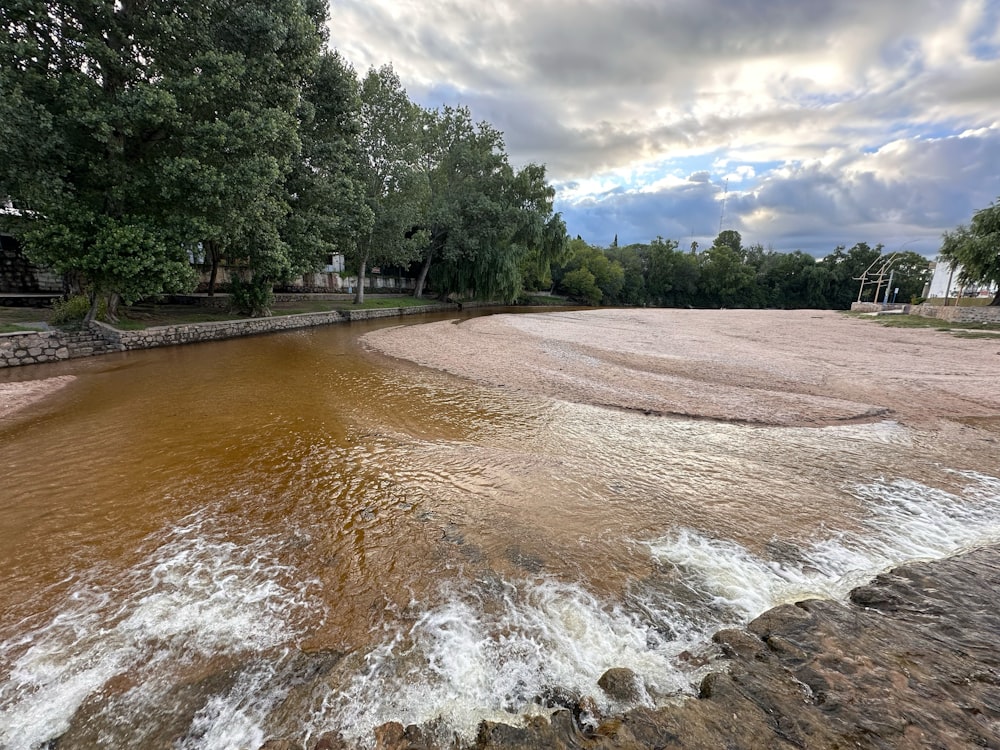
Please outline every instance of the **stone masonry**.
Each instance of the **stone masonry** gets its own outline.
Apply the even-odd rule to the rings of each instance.
[[[294,315],[154,327],[136,331],[122,331],[100,322],[93,322],[89,330],[72,333],[57,330],[0,334],[0,368],[58,361],[107,353],[195,343],[329,324],[396,316],[438,312],[445,308],[438,304],[411,307],[321,312]]]

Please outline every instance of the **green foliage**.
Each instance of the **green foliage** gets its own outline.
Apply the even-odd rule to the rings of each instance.
[[[595,275],[586,267],[580,267],[566,273],[561,282],[562,289],[574,300],[589,305],[597,305],[602,301],[603,293],[597,284]]]
[[[511,302],[519,296],[525,278],[533,289],[550,282],[549,264],[563,253],[565,245],[565,224],[552,210],[554,191],[545,181],[545,168],[531,163],[518,172],[509,165],[501,133],[487,122],[473,123],[468,109],[444,107],[438,112],[425,112],[422,166],[428,180],[429,198],[421,225],[428,234],[417,284],[417,294],[421,294],[424,279],[428,277],[441,296],[455,294]]]
[[[236,277],[232,278],[229,287],[230,300],[232,309],[244,315],[255,317],[265,317],[270,315],[270,306],[273,299],[273,285],[266,279],[259,276],[254,276],[248,281]]]
[[[605,251],[589,245],[580,238],[568,241],[567,259],[557,273],[558,289],[572,298],[586,304],[604,303],[610,305],[622,303],[622,294],[625,284],[625,272],[620,263],[610,257]]]
[[[941,257],[950,263],[962,266],[958,279],[961,284],[979,283],[1000,285],[1000,203],[992,203],[989,207],[980,210],[975,213],[969,226],[960,226],[952,232],[945,233],[941,249]],[[1000,293],[999,291],[990,305],[1000,305]]]
[[[295,159],[286,181],[288,212],[281,228],[281,236],[289,248],[291,271],[294,275],[317,270],[328,255],[352,250],[357,237],[368,232],[373,218],[365,199],[360,170],[361,157],[358,120],[360,105],[359,87],[354,71],[336,53],[322,53],[311,75],[307,78],[298,110],[299,130],[302,148],[299,158]]]
[[[242,258],[266,278],[279,278],[294,271],[290,250],[279,231],[289,210],[285,179],[300,148],[296,112],[305,79],[317,59],[326,14],[319,3],[294,0],[118,3],[104,0],[88,4],[27,0],[0,7],[0,194],[9,195],[30,224],[23,237],[26,251],[35,262],[81,276],[98,294],[117,293],[126,301],[145,295],[179,290],[191,284],[189,262],[200,246]]]
[[[63,325],[82,322],[86,317],[91,307],[91,299],[86,295],[75,295],[65,299],[58,300],[53,303],[53,310],[50,322],[56,325]],[[103,317],[106,309],[99,309],[97,317]]]
[[[398,76],[390,65],[371,69],[361,82],[358,120],[359,176],[361,189],[367,209],[357,222],[360,232],[352,245],[344,248],[347,261],[358,273],[357,303],[363,303],[366,270],[369,266],[404,265],[415,259],[426,240],[425,234],[411,231],[418,223],[427,198],[426,176],[418,167],[422,110],[411,102]]]

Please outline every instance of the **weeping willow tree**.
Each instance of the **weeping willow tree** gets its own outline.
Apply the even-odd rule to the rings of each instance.
[[[501,133],[486,122],[475,124],[466,108],[446,108],[430,115],[427,168],[430,196],[425,221],[427,240],[415,295],[420,296],[426,278],[441,297],[455,294],[499,301],[514,301],[522,291],[523,268],[527,259],[539,264],[560,256],[565,246],[565,225],[552,209],[554,191],[545,181],[545,167],[531,164],[516,172],[508,162]]]

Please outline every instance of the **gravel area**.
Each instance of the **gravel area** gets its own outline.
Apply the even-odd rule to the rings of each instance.
[[[508,314],[385,329],[366,334],[362,341],[371,349],[482,383],[573,401],[650,413],[770,425],[816,426],[890,418],[911,424],[944,419],[990,419],[1000,416],[1000,339],[961,338],[931,329],[888,328],[871,321],[826,311],[793,311],[610,309],[533,314]]]

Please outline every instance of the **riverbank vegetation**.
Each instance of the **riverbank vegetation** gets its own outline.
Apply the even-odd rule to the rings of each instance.
[[[359,278],[357,303],[363,303],[365,271],[371,266],[420,262],[420,273],[442,297],[453,291],[509,301],[518,296],[521,263],[540,262],[562,251],[566,229],[552,209],[553,192],[540,165],[510,165],[501,134],[489,123],[475,123],[467,109],[426,110],[411,101],[390,66],[360,76],[326,45],[327,3],[313,0],[111,3],[77,4],[31,0],[0,8],[0,195],[9,198],[14,231],[32,262],[61,273],[91,300],[86,317],[93,318],[104,299],[113,319],[119,304],[193,288],[195,265],[208,269],[212,291],[220,263],[240,269],[230,292],[242,313],[263,314],[270,309],[272,286],[320,268],[331,254],[342,254]]]
[[[775,252],[756,243],[745,247],[738,231],[724,230],[707,249],[658,237],[649,243],[600,247],[567,236],[543,165],[511,166],[502,134],[489,122],[476,122],[466,107],[423,108],[411,100],[391,65],[359,74],[326,44],[327,4],[318,0],[77,3],[29,0],[0,7],[0,199],[6,199],[5,230],[15,233],[32,262],[63,274],[72,291],[88,295],[87,320],[105,306],[108,320],[119,319],[119,305],[192,289],[200,269],[214,294],[223,262],[233,273],[227,289],[237,314],[264,315],[274,310],[272,289],[325,266],[330,256],[343,255],[359,304],[363,304],[368,271],[389,268],[416,281],[414,295],[461,296],[511,303],[527,292],[547,292],[589,305],[845,309],[858,297],[859,277],[881,261],[882,245],[839,246],[819,260],[804,252]],[[967,269],[960,281],[996,281],[997,207],[990,207],[945,238],[944,254]],[[930,272],[927,259],[914,253],[897,253],[891,298],[908,303],[921,295]]]

